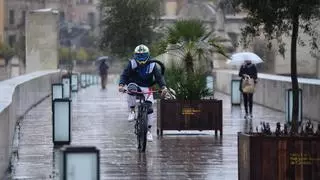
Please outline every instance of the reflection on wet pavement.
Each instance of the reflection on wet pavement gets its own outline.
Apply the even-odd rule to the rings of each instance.
[[[247,131],[251,125],[254,129],[262,121],[268,121],[274,129],[276,121],[284,122],[284,114],[259,106],[254,106],[254,118],[251,122],[243,119],[244,114],[240,108],[230,106],[230,97],[216,92],[216,98],[223,99],[224,120],[223,124],[224,132],[223,137],[215,137],[213,132],[183,132],[164,132],[163,138],[157,139],[155,129],[153,127],[154,141],[147,145],[147,151],[144,155],[137,152],[133,123],[127,122],[127,108],[125,95],[118,93],[116,84],[109,84],[107,90],[101,90],[99,86],[94,86],[80,90],[77,94],[73,94],[72,107],[72,145],[82,145],[95,146],[100,149],[101,161],[101,179],[154,179],[200,179],[237,180],[237,131]],[[54,179],[58,174],[58,152],[54,153],[51,136],[52,132],[51,113],[51,106],[50,97],[28,113],[23,121],[21,131],[21,140],[19,150],[19,160],[15,168],[15,179]]]

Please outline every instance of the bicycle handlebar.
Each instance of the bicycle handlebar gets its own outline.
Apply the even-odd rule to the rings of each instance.
[[[134,91],[130,91],[126,89],[124,89],[123,93],[127,93],[140,94],[147,94],[157,92],[161,93],[162,91],[163,90],[149,91],[144,92]]]
[[[162,95],[163,90],[162,92],[162,90],[150,91],[144,92],[134,91],[130,91],[126,89],[124,89],[122,93],[130,93],[134,94],[139,95],[147,94],[157,92],[161,93],[161,97],[163,97],[165,99],[176,99],[175,92],[172,93],[169,88],[169,92],[168,90],[167,95]]]

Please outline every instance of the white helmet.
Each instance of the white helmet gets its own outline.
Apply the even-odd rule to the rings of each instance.
[[[134,59],[140,64],[144,64],[149,60],[150,56],[149,48],[146,46],[142,44],[140,45],[139,45],[135,48],[134,53]]]

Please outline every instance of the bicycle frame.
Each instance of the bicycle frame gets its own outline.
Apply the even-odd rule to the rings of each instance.
[[[137,109],[137,116],[135,126],[135,133],[137,136],[138,146],[138,150],[139,148],[140,152],[145,152],[146,148],[147,139],[148,125],[148,111],[152,103],[148,104],[145,98],[145,94],[153,93],[158,91],[139,92],[135,91],[131,91],[125,90],[126,93],[130,93],[136,96],[139,101],[136,107]]]

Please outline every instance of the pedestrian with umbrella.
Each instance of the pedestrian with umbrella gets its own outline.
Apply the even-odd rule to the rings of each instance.
[[[107,80],[108,71],[109,67],[106,61],[109,58],[105,56],[102,57],[98,58],[97,60],[99,63],[99,73],[101,80],[101,85],[102,89],[105,89],[106,88]]]
[[[241,80],[239,90],[242,92],[244,101],[245,111],[246,114],[244,118],[246,119],[250,119],[254,116],[252,116],[253,103],[253,95],[255,90],[255,86],[257,82],[257,69],[255,65],[256,64],[261,63],[263,62],[261,58],[257,55],[253,53],[249,52],[245,52],[241,53],[237,53],[231,56],[231,60],[227,62],[228,64],[237,65],[241,65],[239,72],[239,77],[241,77]]]

